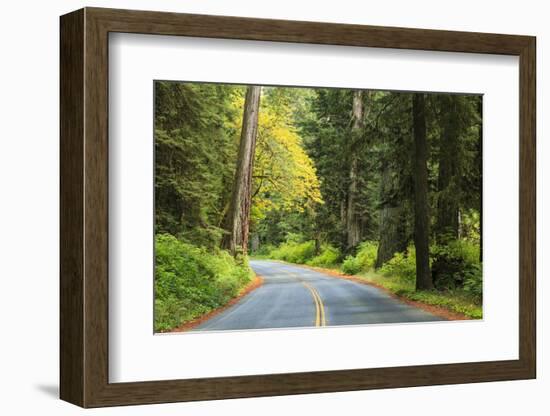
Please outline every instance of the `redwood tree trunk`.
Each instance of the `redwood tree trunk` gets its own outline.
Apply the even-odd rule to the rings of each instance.
[[[402,200],[396,200],[395,195],[395,185],[392,180],[392,170],[387,162],[383,169],[381,181],[381,194],[382,204],[379,215],[379,242],[375,264],[375,268],[379,268],[393,257],[395,253],[404,251],[407,246],[407,240],[405,218],[405,212]]]
[[[350,155],[350,161],[349,182],[347,203],[346,218],[347,248],[350,251],[361,242],[361,231],[362,227],[361,218],[357,211],[358,173],[358,143],[364,128],[364,124],[363,119],[364,115],[363,96],[363,90],[355,90],[353,98],[353,122],[351,138]]]
[[[479,215],[480,221],[479,225],[480,243],[479,261],[482,262],[483,260],[483,160],[482,156],[483,144],[483,101],[482,103],[483,98],[480,96],[478,100],[478,107],[477,107],[480,118],[479,133],[478,151],[479,171],[479,188],[480,192],[479,203]]]
[[[413,131],[415,147],[414,161],[415,217],[415,225],[414,240],[416,251],[416,290],[432,289],[433,285],[429,263],[429,230],[428,195],[428,181],[427,158],[428,153],[426,133],[425,99],[424,94],[418,93],[413,94]]]
[[[249,225],[251,201],[252,183],[252,175],[258,125],[258,119],[261,90],[261,86],[249,86],[246,93],[240,143],[237,163],[230,204],[225,223],[226,234],[222,241],[222,247],[227,249],[235,256],[240,250],[245,255],[248,250]]]

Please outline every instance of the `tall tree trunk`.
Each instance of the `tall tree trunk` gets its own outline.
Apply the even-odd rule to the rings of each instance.
[[[315,246],[315,256],[318,256],[321,252],[321,248],[322,242],[321,237],[322,239],[321,233],[318,227],[316,226],[315,225],[315,230],[313,231],[313,235]]]
[[[346,218],[347,248],[348,251],[352,250],[361,240],[361,231],[362,229],[361,218],[357,211],[358,174],[358,146],[364,127],[364,121],[363,90],[355,90],[353,97],[353,123],[351,137],[349,182],[347,203]]]
[[[382,174],[380,191],[382,204],[379,215],[379,242],[375,267],[378,268],[393,257],[395,253],[404,251],[407,246],[407,242],[405,224],[405,214],[403,205],[403,201],[399,201],[395,199],[396,190],[392,178],[392,170],[389,164],[385,163]]]
[[[404,211],[402,206],[386,206],[381,209],[379,218],[380,226],[379,243],[377,252],[377,256],[375,264],[375,268],[379,268],[393,257],[397,252],[404,252],[407,247],[406,233],[404,219]]]
[[[341,227],[340,231],[341,243],[343,248],[347,249],[347,193],[347,189],[343,192],[339,202],[340,208],[340,223]]]
[[[437,213],[435,232],[437,241],[444,244],[450,240],[458,238],[458,217],[459,213],[458,198],[458,190],[455,182],[458,175],[459,139],[459,122],[458,99],[460,97],[449,95],[439,98],[442,102],[442,109],[441,122],[443,133],[440,143],[439,160]]]
[[[482,262],[483,260],[483,161],[482,155],[483,147],[483,104],[483,99],[481,95],[478,100],[478,112],[480,117],[478,150],[479,166],[479,228],[480,242],[479,261]]]
[[[249,86],[246,93],[241,134],[238,157],[233,186],[231,200],[224,227],[227,232],[222,241],[222,246],[235,255],[241,250],[243,254],[247,254],[248,246],[249,227],[252,185],[252,175],[258,125],[258,119],[261,90],[261,86]]]
[[[258,234],[257,233],[253,233],[250,239],[251,240],[250,244],[250,248],[252,252],[256,252],[259,249],[260,245],[260,239]]]
[[[413,132],[415,145],[414,164],[415,214],[414,240],[416,251],[416,290],[432,289],[433,285],[429,263],[429,223],[428,200],[428,180],[427,159],[428,151],[427,147],[426,130],[425,99],[424,94],[416,92],[413,96]]]

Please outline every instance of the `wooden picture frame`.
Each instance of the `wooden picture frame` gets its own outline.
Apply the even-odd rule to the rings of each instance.
[[[536,377],[535,231],[536,210],[535,189],[535,118],[536,96],[535,82],[536,42],[534,37],[522,36],[335,24],[93,8],[86,8],[62,16],[60,22],[61,37],[60,52],[61,77],[60,108],[61,158],[60,325],[60,395],[62,399],[83,407],[92,407],[312,393],[525,379]],[[124,383],[109,383],[108,370],[108,36],[112,32],[286,42],[508,55],[518,56],[520,69],[519,92],[520,141],[518,146],[520,159],[519,218],[519,359],[515,360],[348,370]]]

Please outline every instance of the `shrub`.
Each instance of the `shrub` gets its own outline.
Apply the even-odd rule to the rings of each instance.
[[[474,286],[478,285],[481,290],[481,266],[479,262],[479,245],[465,240],[456,240],[444,245],[433,245],[430,250],[433,258],[432,275],[435,287],[441,289],[452,289],[465,287],[467,278],[470,280],[469,287],[475,292]]]
[[[344,260],[341,266],[341,270],[345,273],[351,275],[353,275],[359,273],[362,269],[361,265],[359,261],[356,257],[351,256],[347,256]]]
[[[480,303],[482,300],[482,289],[483,291],[482,282],[482,268],[480,264],[474,264],[465,271],[464,290],[474,296],[476,301]]]
[[[334,247],[329,244],[323,244],[321,248],[321,252],[318,256],[314,257],[307,262],[308,265],[320,267],[329,267],[337,265],[339,262],[341,257],[341,253],[339,249]]]
[[[380,272],[384,275],[389,276],[396,276],[406,281],[414,282],[416,278],[416,252],[414,246],[409,246],[405,253],[398,252],[387,262],[380,268]]]
[[[444,245],[431,245],[430,250],[430,262],[434,286],[441,290],[451,290],[463,288],[477,299],[481,301],[482,291],[482,269],[479,260],[479,245],[466,240],[457,240]],[[397,276],[409,282],[415,282],[416,276],[416,255],[414,246],[410,246],[405,253],[397,253],[379,269],[384,276]]]
[[[289,241],[280,245],[280,246],[271,252],[269,256],[274,259],[286,261],[293,263],[304,264],[315,256],[315,246],[314,241],[307,241],[302,243]]]
[[[302,243],[306,241],[306,239],[303,234],[299,233],[289,232],[287,234],[286,232],[285,242],[290,243]]]
[[[208,252],[204,249],[180,241],[170,234],[161,234],[156,236],[155,243],[156,264],[155,269],[155,314],[154,318],[156,331],[168,330],[184,322],[191,320],[227,303],[230,299],[237,295],[240,289],[250,281],[252,275],[246,258],[242,257],[235,260],[227,251],[219,250]]]
[[[275,246],[271,244],[262,244],[257,250],[250,254],[253,256],[268,256],[274,249],[275,251]]]
[[[361,271],[367,271],[373,268],[376,261],[378,248],[378,243],[371,241],[364,241],[359,245],[356,256],[355,256],[361,267]]]
[[[355,256],[350,255],[345,258],[341,266],[342,271],[347,274],[356,274],[362,271],[367,271],[373,268],[376,260],[378,245],[376,242],[368,241],[364,241],[359,245]]]

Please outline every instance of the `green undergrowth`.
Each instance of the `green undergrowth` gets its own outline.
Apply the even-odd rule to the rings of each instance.
[[[350,255],[345,258],[341,266],[341,269],[344,273],[353,275],[363,271],[367,271],[373,268],[375,264],[377,255],[378,245],[376,242],[368,241],[363,241],[358,247],[355,256]]]
[[[207,313],[226,304],[237,295],[244,286],[250,282],[253,276],[246,257],[235,259],[225,250],[208,250],[180,241],[170,234],[159,234],[155,239],[156,260],[155,271],[155,303],[154,326],[155,331],[167,331]]]
[[[299,264],[305,264],[318,267],[325,267],[329,268],[337,267],[341,261],[342,257],[340,250],[328,244],[322,244],[318,253],[316,253],[315,241],[307,241],[303,242],[297,241],[289,241],[282,244],[278,247],[271,246],[261,251],[254,253],[254,258],[265,258],[284,261]]]
[[[463,289],[436,290],[424,291],[416,291],[413,282],[406,281],[397,276],[387,276],[371,271],[360,273],[357,277],[383,287],[398,296],[411,300],[416,301],[435,306],[442,307],[452,312],[460,313],[472,319],[482,319],[482,307],[478,298],[474,295]]]
[[[472,319],[482,319],[482,268],[479,259],[479,246],[465,240],[456,240],[444,246],[432,245],[430,249],[430,262],[435,289],[428,291],[415,291],[416,271],[416,253],[413,245],[409,246],[404,252],[396,254],[378,269],[374,270],[378,247],[378,243],[371,241],[364,241],[357,248],[354,255],[343,256],[340,250],[328,244],[323,244],[317,255],[314,241],[296,241],[290,240],[277,247],[272,246],[264,247],[262,252],[255,254],[255,258],[262,258],[286,261],[287,262],[337,270],[348,275],[356,276],[381,286],[400,297],[444,308],[452,312],[460,313]]]
[[[307,261],[306,264],[311,266],[331,268],[336,268],[341,258],[341,253],[339,249],[332,246],[328,244],[324,244],[321,248],[320,253]]]

